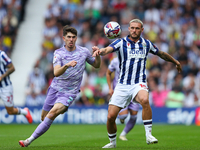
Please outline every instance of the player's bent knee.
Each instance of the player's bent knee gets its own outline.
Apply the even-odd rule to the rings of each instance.
[[[109,122],[115,122],[116,118],[114,115],[110,115],[108,114],[107,118]]]
[[[143,107],[144,104],[144,106],[149,105],[149,100],[146,98],[144,97],[140,99],[140,103]]]

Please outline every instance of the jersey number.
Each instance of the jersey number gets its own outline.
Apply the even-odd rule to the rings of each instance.
[[[7,102],[12,103],[13,99],[13,95],[9,96],[7,96]]]

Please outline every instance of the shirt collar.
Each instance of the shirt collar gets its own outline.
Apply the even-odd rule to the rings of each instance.
[[[129,37],[130,36],[129,34],[126,38],[127,41],[131,43],[142,43],[142,38],[140,36],[140,39],[136,42],[130,40]]]

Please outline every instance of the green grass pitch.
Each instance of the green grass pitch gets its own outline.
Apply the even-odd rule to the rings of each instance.
[[[0,124],[0,150],[17,150],[21,149],[38,150],[100,150],[102,146],[103,146],[109,142],[107,134],[106,125],[85,125],[53,124],[47,132],[39,138],[26,148],[21,148],[18,143],[19,140],[24,139],[30,136],[37,126],[37,124],[28,125],[24,124]],[[128,141],[120,141],[117,137],[117,148],[115,149],[122,150],[159,150],[200,150],[200,127],[193,125],[189,126],[181,125],[173,125],[153,124],[153,134],[158,140],[158,144],[147,145],[145,140],[145,135],[144,126],[137,124],[131,132],[127,135]],[[125,125],[117,125],[118,129],[117,135],[118,137],[124,126]]]

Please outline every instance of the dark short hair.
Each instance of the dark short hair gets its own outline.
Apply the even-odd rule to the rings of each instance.
[[[70,32],[75,35],[77,36],[77,30],[75,28],[68,25],[65,25],[63,28],[63,36],[67,35],[68,32]]]

